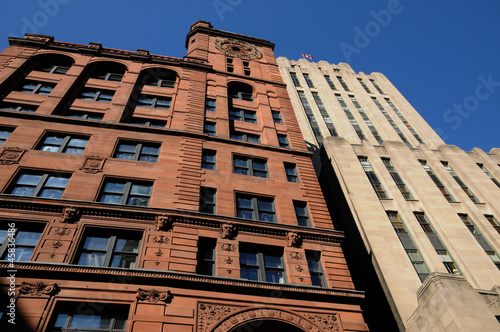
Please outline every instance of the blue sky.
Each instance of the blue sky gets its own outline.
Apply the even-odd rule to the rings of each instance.
[[[303,52],[313,55],[315,61],[324,60],[331,63],[348,62],[356,72],[383,72],[432,127],[442,136],[446,143],[456,145],[467,151],[477,146],[487,152],[494,147],[500,147],[500,18],[500,1],[494,0],[469,1],[461,0],[420,1],[416,0],[366,0],[362,1],[334,0],[285,1],[271,0],[186,0],[182,1],[162,0],[99,0],[3,0],[0,15],[0,50],[8,46],[7,36],[23,36],[25,32],[53,35],[56,40],[84,44],[96,41],[106,47],[130,50],[149,49],[151,53],[177,57],[185,56],[184,40],[191,24],[200,19],[210,21],[215,28],[270,40],[276,44],[275,55],[298,60]]]

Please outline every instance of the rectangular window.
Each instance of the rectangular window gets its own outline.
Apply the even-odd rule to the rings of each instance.
[[[215,170],[216,168],[216,151],[214,150],[203,149],[202,152],[202,168],[206,169]]]
[[[328,84],[332,90],[337,90],[337,89],[333,81],[330,76],[326,75],[324,75],[324,77]]]
[[[458,175],[453,169],[447,162],[442,161],[443,166],[444,166],[451,176],[452,176],[462,189],[468,196],[471,200],[472,202],[476,203],[480,203],[478,199],[461,179]]]
[[[337,78],[341,85],[345,91],[351,91],[344,80],[343,77],[339,76],[337,76]]]
[[[258,135],[246,133],[241,132],[231,131],[230,136],[231,139],[235,139],[237,140],[255,143],[260,143],[260,136]]]
[[[288,182],[293,182],[298,183],[299,181],[298,174],[296,168],[296,164],[290,163],[286,163],[285,161],[284,165],[285,171],[287,178]]]
[[[234,155],[233,158],[233,172],[236,174],[240,174],[254,176],[264,178],[268,178],[267,160],[263,159],[253,158],[244,156]]]
[[[402,221],[397,213],[398,212],[387,212],[387,214],[393,227],[397,234],[398,233],[407,233],[407,231]]]
[[[85,233],[81,243],[76,262],[79,265],[104,267],[127,268],[137,268],[137,261],[142,237],[142,233],[138,232],[121,232],[116,230],[98,229],[88,229]]]
[[[137,106],[142,107],[156,108],[163,109],[169,109],[170,107],[171,102],[171,98],[162,97],[149,95],[143,95],[141,94],[138,98]]]
[[[378,198],[382,198],[384,199],[388,198],[388,197],[382,185],[374,171],[372,166],[371,164],[366,157],[358,157],[361,164],[370,182],[378,197]]]
[[[26,81],[25,81],[22,86],[20,91],[26,93],[38,94],[43,95],[49,95],[56,85],[56,84],[46,82]]]
[[[241,278],[249,280],[285,284],[285,271],[283,257],[283,248],[265,247],[256,247],[254,244],[250,245],[241,244],[240,249],[240,272]]]
[[[237,217],[247,219],[259,220],[269,222],[277,222],[276,217],[276,213],[273,198],[256,196],[245,194],[236,194],[236,203]]]
[[[294,72],[290,72],[290,74],[292,81],[294,85],[294,86],[298,87],[302,86],[301,85],[299,81],[296,73]]]
[[[9,103],[0,103],[0,108],[3,110],[21,112],[30,113],[34,113],[38,107],[37,106]]]
[[[404,135],[398,126],[393,120],[391,117],[376,97],[372,97],[372,99],[380,111],[393,128],[403,142],[410,148],[412,148],[411,144]]]
[[[432,226],[427,218],[424,213],[418,212],[414,212],[414,214],[416,218],[421,226],[425,233],[434,234],[436,233],[432,227]]]
[[[323,143],[323,137],[318,124],[315,118],[314,114],[312,110],[305,94],[303,91],[298,91],[298,95],[301,102],[303,108],[305,112],[310,125],[314,135],[319,145]]]
[[[366,138],[361,128],[342,97],[340,94],[335,94],[336,97],[341,107],[348,118],[360,140],[366,140]]]
[[[379,144],[382,145],[383,141],[379,134],[377,130],[357,100],[354,95],[350,95],[349,97],[351,101],[357,110],[372,133],[372,134]]]
[[[247,101],[253,101],[253,91],[251,87],[246,85],[242,86],[232,86],[228,88],[228,94],[229,98],[242,100]]]
[[[88,137],[81,136],[70,134],[47,133],[38,148],[38,150],[53,152],[65,153],[72,154],[82,154],[84,150],[89,139]]]
[[[357,78],[358,81],[367,93],[372,93],[371,91],[365,83],[362,78]]]
[[[22,171],[17,177],[15,182],[8,193],[13,195],[37,197],[50,198],[57,199],[61,197],[68,182],[71,174],[65,174],[57,172],[46,173],[34,171]]]
[[[67,117],[74,118],[90,120],[101,121],[103,117],[103,114],[86,112],[82,112],[71,110],[66,114]]]
[[[0,127],[0,147],[6,141],[13,131],[14,130],[10,128]]]
[[[312,251],[306,250],[306,257],[308,264],[309,272],[311,277],[311,281],[313,286],[323,287],[327,287],[327,283],[326,280],[321,263],[321,253],[318,251]]]
[[[336,137],[337,133],[332,121],[326,109],[326,108],[317,92],[312,92],[313,97],[321,114],[326,125],[329,131],[330,135]]]
[[[166,122],[164,121],[141,118],[138,118],[134,117],[130,120],[129,124],[143,126],[149,127],[162,128],[166,127]]]
[[[476,164],[481,168],[486,175],[500,188],[500,183],[486,167],[482,164],[478,164],[480,163]]]
[[[130,141],[120,140],[114,154],[114,158],[121,159],[140,161],[157,162],[159,156],[160,148],[160,144],[151,143],[143,142],[136,142]]]
[[[305,73],[303,73],[304,78],[309,88],[315,88],[315,87],[311,79],[309,74]]]
[[[9,233],[9,222],[3,219],[0,228],[0,256],[2,260],[8,260],[20,262],[25,261],[29,261],[38,242],[44,230],[45,224],[37,223],[32,223],[11,222],[15,225]],[[13,235],[15,247],[14,251],[9,253],[9,244],[12,237],[9,234]]]
[[[372,84],[380,94],[384,95],[385,94],[379,86],[374,79],[370,79],[370,81]]]
[[[256,112],[254,111],[246,110],[244,109],[230,108],[229,113],[229,119],[232,120],[242,121],[252,123],[257,123]]]
[[[250,76],[251,72],[249,64],[251,63],[248,61],[242,61],[243,67],[244,75],[249,76]]]
[[[439,256],[443,263],[449,273],[456,274],[461,274],[457,267],[455,263],[449,254],[447,250],[436,250],[436,252]]]
[[[85,100],[90,100],[104,102],[111,102],[112,99],[114,95],[114,91],[106,90],[100,90],[96,89],[84,88],[81,93],[79,98]]]
[[[204,124],[204,134],[211,136],[215,136],[216,134],[216,124],[217,123],[213,122],[206,121]]]
[[[151,197],[153,182],[135,181],[120,179],[105,179],[100,196],[99,201],[104,203],[129,205],[140,206],[148,206]]]
[[[294,208],[297,220],[298,225],[301,226],[307,227],[311,227],[311,224],[307,207],[307,203],[305,202],[297,201],[293,201]]]
[[[283,148],[290,148],[289,141],[287,136],[282,134],[277,134],[278,142],[280,147]]]
[[[274,123],[283,123],[281,112],[276,110],[271,110]]]
[[[383,162],[397,186],[403,196],[406,200],[412,200],[413,198],[409,190],[402,179],[394,166],[390,160],[391,159],[382,158]]]
[[[468,229],[473,235],[482,235],[468,216],[467,214],[457,214]]]
[[[214,99],[207,98],[205,101],[205,111],[211,112],[215,112],[216,110],[216,100]]]
[[[424,142],[418,134],[411,125],[406,119],[403,115],[396,107],[389,98],[385,98],[386,101],[393,110],[397,115],[400,119],[410,131],[415,138],[420,144],[424,144]]]
[[[500,234],[500,224],[495,218],[493,215],[484,215],[485,217],[490,223],[499,234]]]
[[[217,240],[213,238],[200,237],[198,240],[197,264],[196,271],[197,274],[212,276],[216,276],[216,246]]]
[[[212,214],[216,214],[216,194],[217,190],[215,188],[201,187],[200,188],[200,193],[199,212],[207,213]]]
[[[420,160],[421,165],[441,192],[447,200],[449,202],[455,202],[455,200],[434,172],[430,167],[426,161],[422,160]]]

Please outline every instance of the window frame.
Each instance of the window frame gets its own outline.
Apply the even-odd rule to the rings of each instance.
[[[287,284],[287,278],[285,261],[283,255],[284,253],[283,248],[277,247],[268,246],[264,246],[252,244],[241,243],[239,252],[240,258],[240,278],[245,280],[265,282],[280,284]],[[257,270],[258,280],[254,280],[241,277],[241,271],[246,268],[250,270],[250,269]],[[265,255],[269,256],[280,257],[280,261],[281,267],[266,266],[265,259]],[[269,271],[277,271],[281,272],[281,278],[283,282],[278,282],[268,281],[266,273]],[[251,264],[242,263],[242,253],[255,254],[257,260],[255,265]]]
[[[284,161],[284,166],[285,172],[287,179],[288,182],[296,183],[300,183],[300,181],[296,165],[295,163],[285,162]]]
[[[367,176],[371,185],[379,199],[389,199],[389,197],[381,182],[375,172],[372,165],[371,164],[367,157],[358,156],[361,165],[363,170]]]
[[[235,131],[231,130],[230,133],[230,138],[233,139],[240,141],[242,141],[252,143],[256,143],[261,144],[260,135],[243,132],[239,131]],[[237,138],[234,137],[237,136],[241,136],[241,139]],[[252,138],[252,140],[249,140],[249,138]]]
[[[390,159],[388,158],[381,158],[387,170],[390,174],[395,183],[405,200],[414,200],[414,198],[410,191],[397,170]]]
[[[14,179],[11,183],[8,188],[8,194],[17,196],[30,197],[36,197],[54,199],[60,199],[63,195],[67,185],[71,177],[72,173],[66,172],[52,171],[48,171],[29,169],[21,169],[16,175]],[[41,176],[36,185],[26,184],[20,184],[18,187],[18,182],[23,175],[30,176]],[[46,185],[51,177],[58,178],[65,178],[67,179],[66,183],[64,187],[50,186],[50,187]],[[58,191],[61,189],[59,188],[63,188],[60,197],[48,197],[40,196],[44,190],[50,190],[52,189]],[[13,193],[17,187],[22,188],[33,188],[33,191],[31,195],[18,195]],[[65,175],[67,176],[60,176]]]
[[[208,112],[216,112],[217,108],[217,100],[213,98],[206,98],[205,101],[205,111]]]
[[[308,265],[308,269],[311,277],[311,285],[316,287],[327,288],[328,288],[328,285],[325,273],[325,271],[321,262],[321,251],[305,250],[305,254]],[[318,271],[313,271],[311,268],[310,258],[316,263],[318,267]],[[313,280],[313,276],[316,276],[320,283],[320,285],[315,285]]]
[[[171,107],[172,98],[170,97],[166,97],[147,94],[140,94],[137,99],[136,107],[140,107],[162,109],[169,110]],[[151,100],[151,102],[146,102],[140,100],[145,100],[143,99]],[[169,105],[167,106],[162,106],[162,104]]]
[[[274,197],[262,196],[252,194],[244,193],[235,193],[235,206],[236,216],[243,219],[250,220],[254,220],[258,221],[267,222],[278,223],[276,205],[275,207]],[[270,210],[259,209],[259,201],[264,201],[272,204],[272,209]],[[245,207],[239,206],[238,202],[238,198],[250,200],[250,207]],[[272,216],[272,221],[261,219],[261,212]],[[250,219],[240,216],[240,212],[251,212],[252,216]]]
[[[257,177],[262,178],[269,178],[269,172],[267,163],[267,159],[255,157],[246,156],[235,154],[233,154],[233,173],[238,174]],[[264,164],[264,170],[256,168],[256,164]],[[236,165],[236,160],[238,160],[245,164],[245,166],[241,165]],[[237,170],[244,170],[244,173],[241,172],[237,172]],[[261,174],[265,176],[256,175],[255,174]]]
[[[128,123],[128,124],[140,126],[155,128],[165,128],[167,124],[167,121],[153,119],[143,118],[132,117]],[[142,123],[138,122],[140,121],[144,122]]]
[[[124,160],[138,161],[153,162],[158,162],[160,154],[161,144],[159,143],[153,143],[141,141],[136,141],[124,139],[119,139],[115,148],[112,158]],[[135,151],[134,151],[132,159],[116,157],[120,153],[119,149],[121,144],[136,145]],[[159,151],[157,155],[151,154],[147,154],[142,152],[144,148],[155,148]],[[153,156],[157,158],[153,161],[147,160],[139,160],[145,156]],[[120,152],[122,153],[131,155],[131,152]]]
[[[208,149],[202,149],[202,153],[201,168],[203,169],[216,170],[217,164],[217,152],[216,150]],[[209,157],[213,157],[213,161],[206,159]]]
[[[310,215],[308,211],[307,204],[307,202],[303,201],[299,201],[293,200],[294,210],[296,216],[297,222],[298,225],[304,227],[312,227],[312,223]],[[300,215],[297,210],[298,209],[303,209],[305,214],[301,215]],[[305,224],[301,224],[301,220],[305,220]]]
[[[204,129],[203,133],[209,136],[216,136],[217,134],[216,122],[212,121],[205,121],[204,124]],[[208,126],[212,126],[214,128],[208,128]]]
[[[242,122],[253,123],[257,123],[257,112],[255,111],[245,109],[230,107],[228,115],[229,115],[229,120],[242,121]]]
[[[48,82],[37,81],[29,80],[25,80],[22,85],[19,91],[25,93],[37,94],[42,95],[49,95],[53,90],[57,84],[52,83]],[[25,87],[29,85],[33,85],[35,87],[32,89],[26,89]]]
[[[55,153],[65,153],[69,154],[82,155],[90,138],[90,136],[81,135],[68,133],[46,132],[43,136],[42,140],[40,142],[37,146],[36,150]],[[57,151],[43,150],[42,149],[47,146],[48,147],[57,147],[57,145],[44,142],[50,137],[56,137],[60,138],[64,136],[64,137]],[[74,147],[68,146],[72,139],[86,140],[85,146],[83,148],[79,147]],[[74,148],[79,149],[80,153],[71,153],[65,152],[70,148]]]
[[[110,103],[114,97],[116,91],[103,89],[89,88],[83,88],[80,94],[79,95],[78,99],[85,100]],[[105,97],[107,98],[103,98],[100,96],[104,94],[112,96],[110,97],[112,98]],[[93,94],[92,98],[88,97],[84,97],[84,94]]]
[[[199,211],[199,212],[211,214],[217,214],[217,189],[215,188],[201,186],[200,188]],[[210,197],[210,200],[206,199]],[[212,211],[207,211],[210,210]]]
[[[19,232],[39,233],[39,235],[34,245],[28,244],[20,244],[16,243],[15,246],[16,249],[14,253],[15,254],[19,253],[18,249],[32,249],[30,256],[25,260],[20,260],[14,259],[15,262],[20,262],[31,261],[36,248],[38,245],[47,225],[46,223],[42,222],[22,222],[10,220],[2,220],[2,226],[6,226],[5,230],[7,234],[3,240],[0,239],[0,260],[7,261],[5,260],[10,260],[8,256],[10,255],[9,250],[9,239],[13,237],[7,231],[12,228],[8,226],[12,223],[16,225],[13,228],[14,230],[14,238],[17,238]]]
[[[28,113],[35,113],[38,108],[38,104],[37,106],[33,105],[14,103],[6,102],[1,102],[0,105],[0,109],[4,111],[10,111]]]
[[[253,89],[252,87],[248,85],[248,86],[233,85],[228,87],[228,91],[227,91],[229,100],[230,99],[235,99],[245,101],[254,102]]]
[[[285,134],[277,134],[278,141],[279,147],[288,149],[290,148],[290,144],[288,138],[289,137]]]
[[[16,128],[6,127],[0,127],[0,146],[2,146],[5,142],[12,134],[15,129]],[[2,137],[5,136],[7,137]],[[8,136],[7,134],[8,132]]]
[[[281,111],[277,110],[271,110],[271,112],[274,124],[275,123],[284,123],[283,120]]]
[[[203,237],[198,237],[198,243],[197,247],[198,249],[197,254],[197,258],[196,273],[201,275],[216,276],[217,264],[217,256],[216,252],[217,239],[213,238]],[[207,257],[204,255],[208,252],[211,252],[211,257]],[[205,270],[211,270],[211,273],[204,273]]]
[[[97,202],[109,204],[120,205],[128,205],[133,206],[148,207],[150,203],[153,192],[154,181],[129,179],[109,177],[105,177],[102,182],[98,197],[97,198]],[[120,194],[112,191],[106,192],[105,188],[108,183],[120,184],[124,184],[123,190],[121,196],[120,203],[115,203],[107,201],[103,201],[103,196],[107,194],[111,196],[119,196]],[[131,194],[134,185],[143,186],[150,185],[150,192],[149,196],[142,194]],[[143,198],[147,197],[147,201],[146,205],[142,205],[130,204],[127,203],[131,197]]]

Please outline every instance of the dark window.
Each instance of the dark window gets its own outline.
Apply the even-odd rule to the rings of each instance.
[[[307,202],[295,201],[293,203],[296,216],[298,225],[301,226],[306,226],[310,228],[311,224],[307,207]]]
[[[215,112],[216,110],[216,101],[215,99],[211,99],[207,98],[205,101],[205,111]]]
[[[150,95],[140,95],[138,99],[137,106],[144,107],[156,108],[165,109],[169,109],[170,107],[171,102],[171,98],[154,96]]]
[[[311,79],[309,74],[305,73],[303,73],[304,78],[309,88],[315,88],[315,87]]]
[[[206,134],[210,136],[215,136],[216,134],[216,124],[217,123],[213,122],[206,121],[204,124],[204,134]]]
[[[418,212],[414,212],[414,214],[419,223],[424,231],[424,232],[434,234],[435,232],[432,227],[432,226],[427,218],[424,213]]]
[[[306,251],[306,257],[311,278],[312,286],[327,287],[327,284],[322,267],[320,259],[321,253],[317,251]]]
[[[436,250],[436,252],[442,261],[445,267],[449,273],[456,274],[461,274],[458,268],[452,258],[449,254],[447,250]]]
[[[34,171],[26,171],[19,174],[9,193],[14,195],[49,198],[61,198],[65,188],[69,180],[70,176],[69,174],[57,173],[45,173]]]
[[[175,86],[176,81],[176,77],[175,73],[163,71],[157,72],[153,71],[149,71],[147,74],[144,85],[145,84],[146,85],[162,87],[174,88]]]
[[[345,91],[351,91],[347,85],[344,80],[341,76],[337,76],[337,78],[341,85]]]
[[[68,117],[72,118],[76,118],[90,120],[101,121],[103,117],[103,114],[95,113],[84,112],[74,111],[70,110],[66,115]]]
[[[407,233],[406,229],[398,215],[397,212],[387,212],[387,214],[394,229],[397,233]]]
[[[234,155],[233,158],[233,164],[234,168],[233,169],[234,173],[238,174],[249,175],[263,178],[267,178],[268,176],[267,164],[267,160],[242,156]]]
[[[3,219],[0,228],[0,256],[2,260],[29,261],[36,246],[40,238],[45,226],[44,224],[36,223],[31,223],[9,222]],[[9,251],[9,243],[13,237],[15,246],[13,250]]]
[[[152,191],[152,182],[134,181],[129,181],[121,179],[106,179],[102,188],[102,191],[99,200],[101,202],[115,204],[120,204],[140,206],[148,206]]]
[[[202,212],[212,214],[216,214],[216,191],[218,191],[214,188],[202,187],[200,189],[200,194],[199,211]]]
[[[135,125],[145,126],[149,127],[162,128],[166,127],[166,121],[147,119],[143,118],[139,118],[133,117],[129,123]]]
[[[330,76],[324,75],[325,79],[329,85],[332,90],[337,90],[335,85]]]
[[[500,183],[486,167],[482,164],[478,164],[480,163],[476,164],[481,168],[486,175],[496,184],[496,186],[500,188]]]
[[[277,134],[278,142],[280,147],[285,148],[290,148],[289,141],[287,136],[282,134]]]
[[[486,218],[498,233],[500,234],[500,224],[495,218],[493,215],[484,215]]]
[[[0,127],[0,146],[5,142],[10,135],[12,133],[13,129],[7,128],[3,127],[5,128]]]
[[[370,182],[378,197],[379,198],[388,198],[388,197],[384,189],[367,158],[361,157],[359,157],[359,160]]]
[[[372,84],[377,90],[380,94],[385,94],[379,86],[374,79],[370,79],[370,81]]]
[[[47,73],[64,74],[68,71],[72,64],[71,60],[65,57],[55,56],[50,56],[38,62],[34,69],[38,71],[47,72]]]
[[[122,68],[118,66],[108,66],[104,67],[98,68],[94,70],[91,76],[93,78],[104,80],[113,81],[117,81],[117,82],[121,81],[125,72],[126,71]]]
[[[458,214],[458,215],[462,221],[473,235],[482,235],[468,216],[467,214]]]
[[[468,187],[461,179],[458,175],[448,163],[443,161],[442,163],[451,176],[452,176],[462,189],[474,203],[481,203]]]
[[[421,160],[420,162],[422,166],[427,173],[438,188],[447,200],[449,202],[455,202],[454,198],[452,196],[449,192],[444,185],[436,175],[434,172],[427,163],[426,161]]]
[[[297,175],[296,165],[292,163],[286,163],[285,161],[284,166],[288,182],[294,182],[298,183],[299,182],[298,173]]]
[[[86,233],[83,239],[77,260],[77,265],[125,268],[136,268],[138,255],[142,236],[141,232],[120,232],[116,230],[94,229],[89,229]]]
[[[203,149],[202,152],[202,168],[209,169],[213,170],[216,169],[216,151],[214,150]]]
[[[299,81],[296,73],[294,72],[290,72],[290,74],[292,81],[294,84],[294,86],[299,87],[301,86],[300,81]]]
[[[242,84],[240,85],[234,85],[234,84],[228,87],[228,94],[229,98],[242,100],[249,101],[253,101],[253,90],[251,86]]]
[[[10,103],[1,103],[0,108],[3,110],[11,111],[15,111],[22,112],[31,113],[35,112],[38,107],[37,106],[29,105],[25,105]]]
[[[198,241],[197,265],[196,269],[196,273],[203,275],[216,276],[216,243],[217,243],[216,239],[200,237]]]
[[[96,89],[84,88],[79,98],[85,100],[90,100],[104,102],[111,102],[112,99],[114,94],[114,91],[106,90],[100,90]]]
[[[157,162],[159,156],[160,148],[160,144],[150,143],[144,142],[122,141],[120,140],[116,149],[114,156],[114,158],[132,160],[144,161],[153,162]]]
[[[283,259],[283,251],[281,248],[265,247],[260,247],[256,248],[255,245],[246,245],[242,244],[240,247],[240,276],[244,279],[256,281],[262,281],[285,284],[285,271]]]
[[[21,92],[37,94],[44,95],[49,95],[51,91],[52,91],[56,84],[45,82],[25,81],[21,88]]]
[[[390,159],[383,158],[382,160],[401,193],[407,201],[408,200],[412,200],[413,198],[409,190],[397,171],[396,169],[390,160]]]
[[[243,194],[236,194],[236,201],[237,217],[241,218],[257,220],[265,221],[270,222],[276,222],[276,213],[273,198],[255,196]]]
[[[365,83],[361,78],[358,78],[358,80],[359,82],[367,93],[372,93],[368,87]]]
[[[257,122],[256,113],[255,111],[246,110],[242,109],[232,108],[229,111],[229,118],[232,120],[245,121],[243,122],[255,123]]]
[[[98,331],[113,332],[120,332],[126,330],[129,307],[122,305],[105,305],[101,304],[80,302],[76,303],[67,303],[59,303],[52,319],[51,328],[47,331],[56,332]],[[101,310],[96,310],[97,307]]]
[[[275,123],[283,123],[281,112],[276,110],[271,110],[272,114],[273,120]]]
[[[252,142],[253,143],[260,143],[260,136],[258,135],[240,132],[237,132],[231,131],[230,136],[230,138],[242,141]]]
[[[44,151],[65,153],[72,154],[82,154],[85,148],[89,138],[87,137],[70,134],[71,135],[64,134],[48,133],[43,140],[38,149]]]

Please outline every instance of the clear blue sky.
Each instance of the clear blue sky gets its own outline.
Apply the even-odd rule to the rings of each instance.
[[[184,41],[191,24],[200,19],[210,21],[215,28],[267,39],[276,44],[275,55],[298,60],[303,52],[313,55],[315,61],[324,60],[331,63],[348,62],[355,71],[384,73],[434,129],[438,130],[447,143],[456,145],[467,151],[477,146],[488,152],[494,147],[500,147],[500,0],[447,0],[433,1],[403,0],[365,1],[331,0],[288,1],[266,0],[186,0],[182,1],[164,0],[39,0],[3,0],[0,15],[0,50],[8,46],[7,36],[23,36],[25,31],[53,35],[56,40],[77,43],[100,42],[106,47],[130,50],[149,49],[151,53],[179,57],[185,56]],[[369,34],[366,39],[361,38],[359,31]]]

